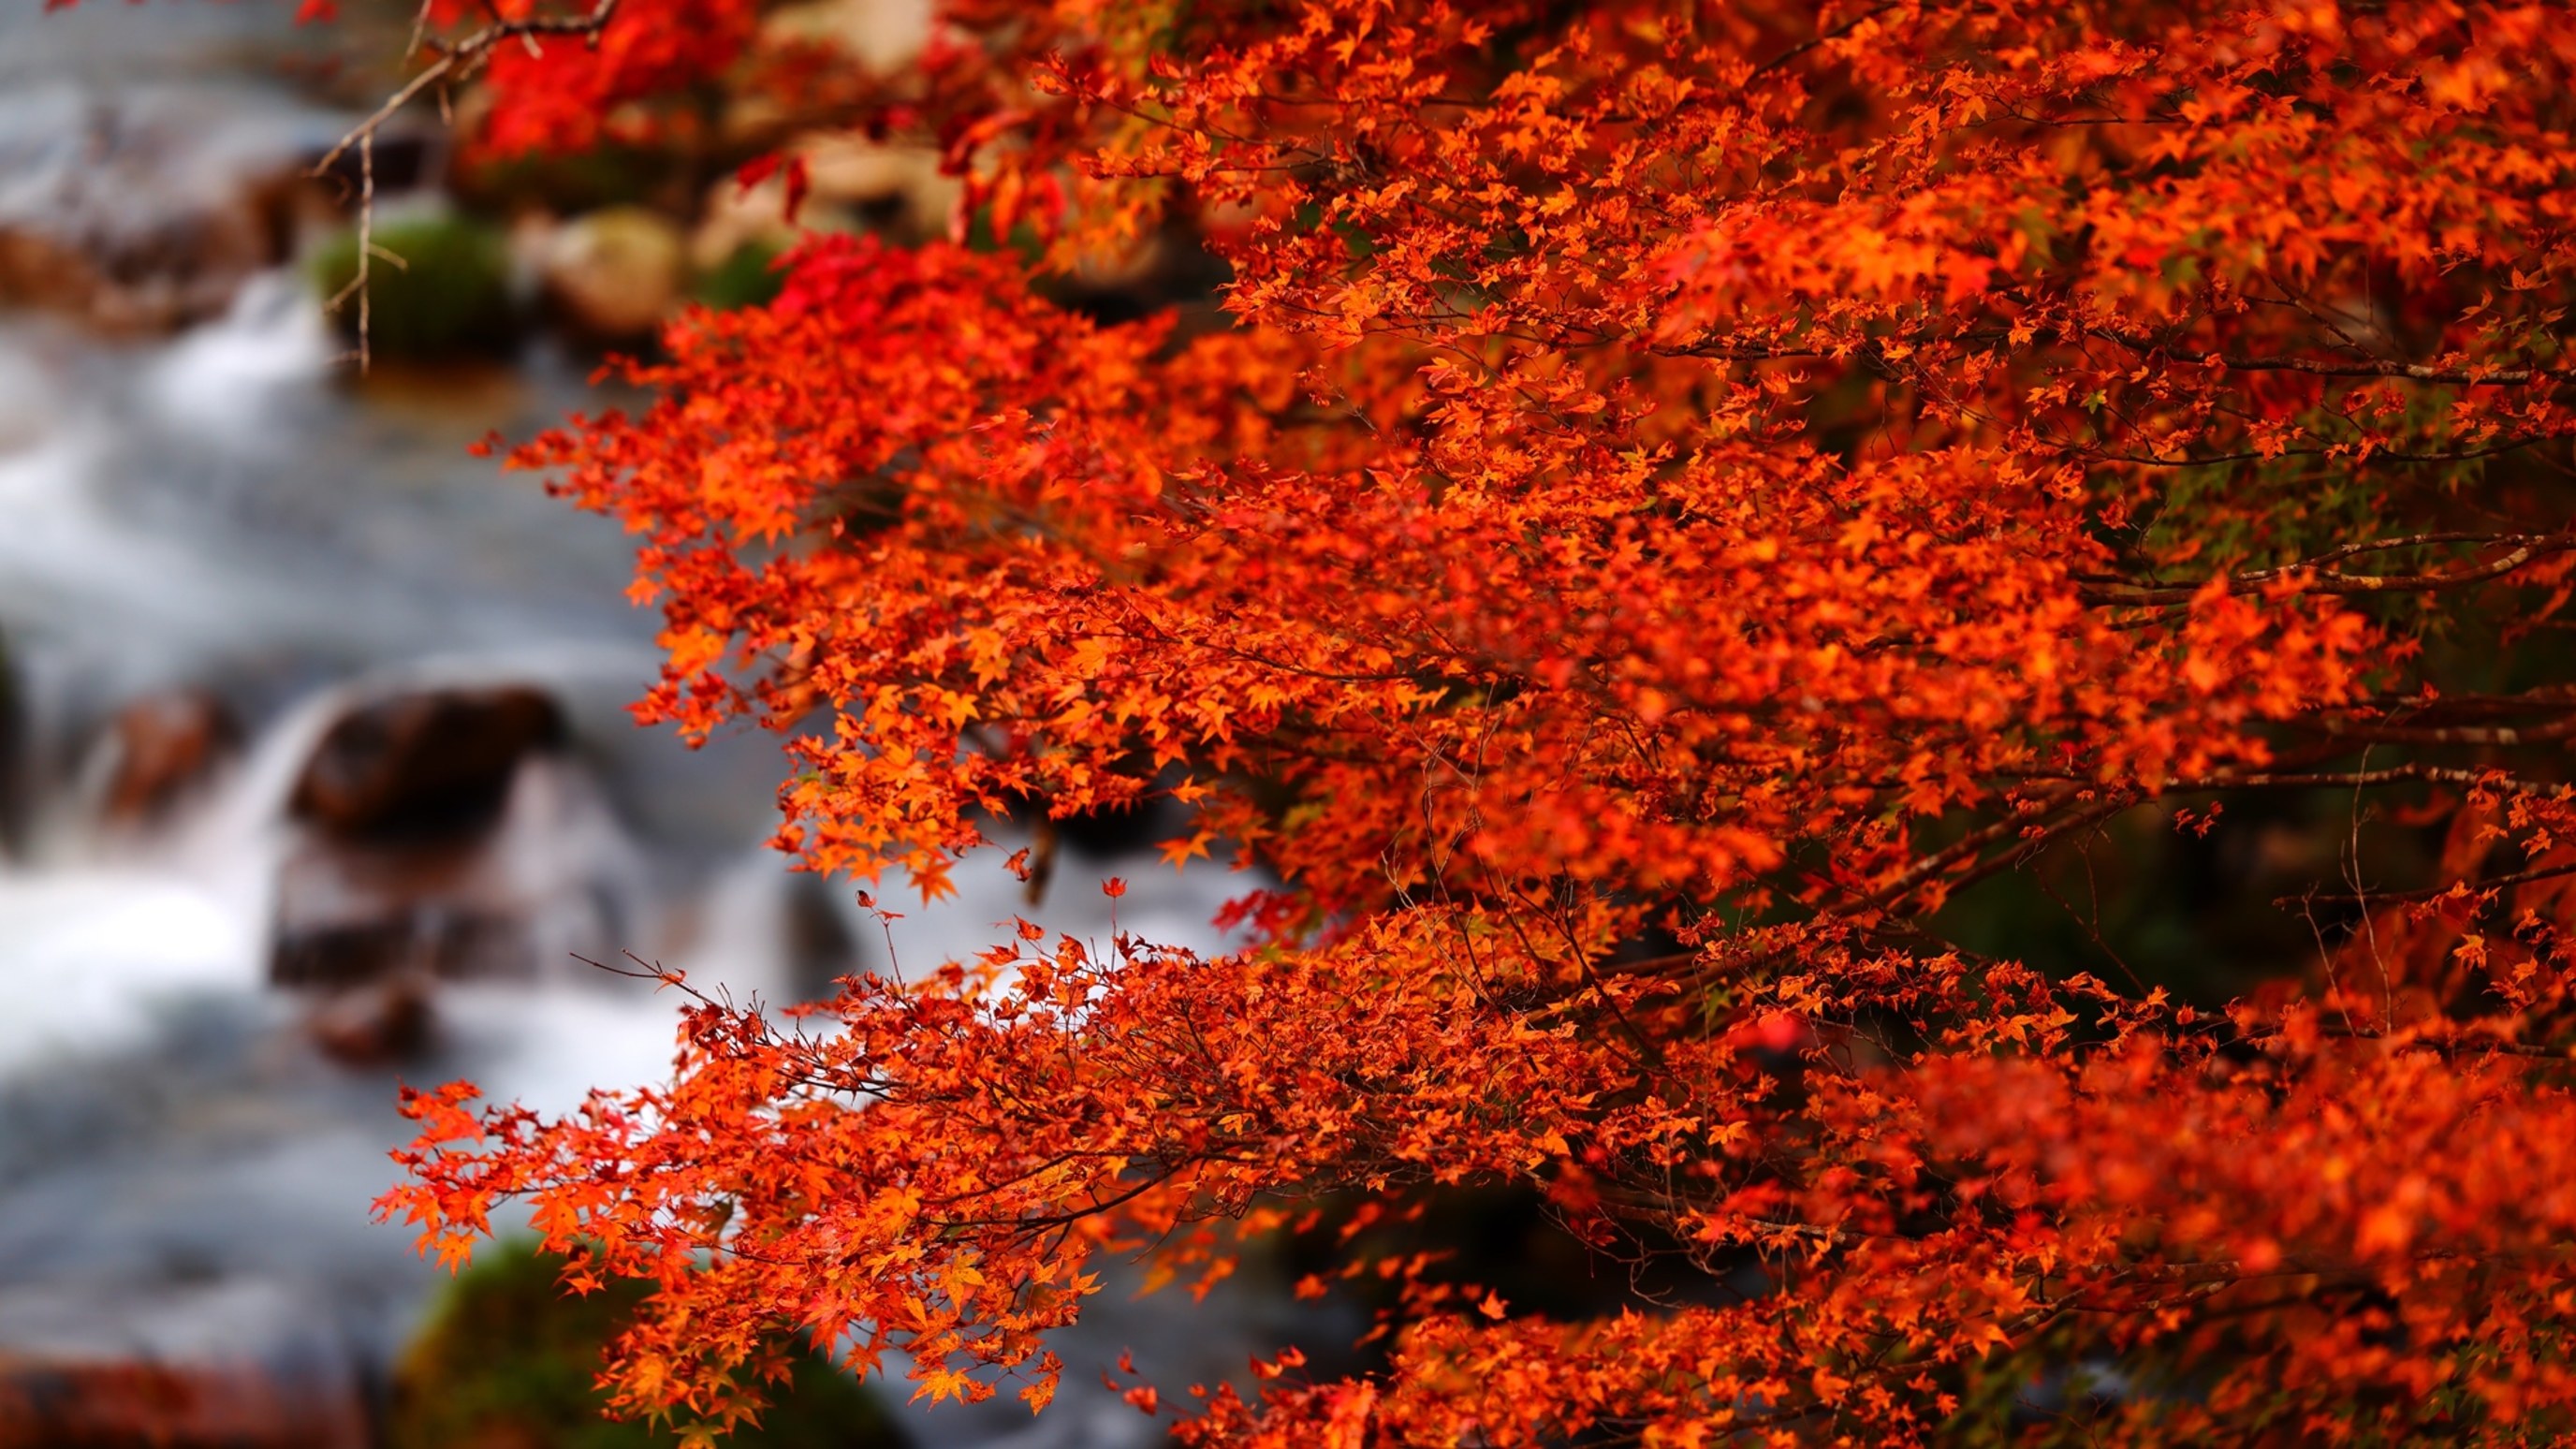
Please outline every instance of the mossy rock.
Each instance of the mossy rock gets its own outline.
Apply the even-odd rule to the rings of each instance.
[[[396,1368],[384,1442],[388,1449],[675,1449],[680,1439],[671,1427],[605,1418],[606,1396],[595,1384],[605,1346],[645,1294],[644,1285],[624,1281],[587,1295],[570,1295],[560,1286],[561,1257],[536,1254],[522,1245],[501,1245],[456,1280]],[[740,1449],[898,1449],[907,1442],[873,1394],[816,1353],[801,1357],[790,1382],[775,1387],[758,1426],[739,1429],[728,1442]]]
[[[371,267],[367,290],[369,350],[381,358],[409,361],[448,361],[506,354],[518,339],[518,318],[511,294],[509,258],[504,240],[490,228],[466,218],[449,216],[390,221],[373,229],[373,242],[379,254]],[[340,295],[357,276],[358,240],[353,231],[332,240],[314,259],[312,275],[325,301]],[[342,302],[333,318],[345,336],[356,337],[361,310],[353,295]],[[399,264],[383,259],[386,252],[402,260]]]
[[[782,251],[777,246],[755,240],[738,245],[725,259],[699,279],[695,294],[698,300],[718,311],[767,305],[781,292],[785,278],[776,265]]]

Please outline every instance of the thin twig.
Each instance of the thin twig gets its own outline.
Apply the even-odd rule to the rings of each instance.
[[[2374,891],[2366,895],[2322,895],[2280,898],[2275,904],[2312,899],[2322,903],[2353,904],[2374,901],[2393,903],[2418,902],[2444,898],[2463,891],[2474,894],[2576,874],[2576,862],[2522,871],[2475,881],[2460,881],[2448,886],[2400,892]]]
[[[577,37],[593,43],[614,16],[619,0],[597,0],[592,9],[583,16],[540,16],[514,20],[497,20],[452,45],[443,46],[440,57],[414,77],[353,128],[311,168],[311,175],[322,176],[352,147],[364,143],[408,103],[432,86],[450,79],[464,79],[480,66],[494,47],[513,38],[531,42],[539,34]]]
[[[2226,579],[2226,589],[2233,594],[2252,593],[2277,582],[2296,582],[2304,592],[2334,595],[2407,592],[2453,587],[2496,579],[2547,555],[2576,550],[2576,531],[2540,534],[2491,535],[2428,534],[2351,544],[2284,567],[2249,571]],[[2331,565],[2360,554],[2444,543],[2473,541],[2506,548],[2506,552],[2486,562],[2446,572],[2387,575],[2345,574]],[[2085,603],[2109,605],[2150,605],[2186,603],[2198,596],[2201,585],[2161,586],[2102,581],[2079,586],[2079,596]]]
[[[326,305],[326,311],[336,311],[354,294],[358,300],[359,318],[356,349],[353,355],[363,376],[370,370],[371,300],[371,263],[380,252],[371,239],[374,195],[373,132],[360,136],[358,146],[361,163],[361,186],[355,275]],[[407,263],[389,253],[381,253],[406,271]]]
[[[2212,354],[2196,356],[2166,346],[2141,335],[2108,328],[2094,328],[2093,333],[2138,352],[2153,354],[2181,364],[2214,365],[2233,371],[2286,371],[2326,377],[2380,377],[2476,386],[2526,386],[2576,381],[2576,372],[2567,369],[2444,367],[2374,360],[2322,361],[2296,358],[2231,356]]]
[[[535,16],[513,20],[498,18],[455,44],[441,46],[423,36],[429,16],[426,4],[416,19],[406,58],[428,43],[441,51],[437,58],[349,131],[309,169],[308,175],[323,178],[354,146],[362,163],[357,276],[328,304],[335,310],[353,291],[358,298],[359,318],[355,359],[363,376],[371,366],[371,261],[376,254],[372,241],[374,189],[373,144],[381,128],[400,110],[429,88],[437,86],[442,116],[446,116],[449,84],[469,77],[485,61],[493,47],[516,37],[535,54],[539,34],[580,37],[593,46],[615,13],[619,0],[599,0],[582,16]]]

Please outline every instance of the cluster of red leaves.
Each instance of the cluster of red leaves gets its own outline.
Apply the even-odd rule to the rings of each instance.
[[[2546,647],[2576,564],[2564,354],[2576,33],[2543,10],[2448,4],[1467,4],[1378,0],[1175,7],[1071,1],[1005,15],[959,6],[918,105],[997,236],[1027,222],[1057,264],[1183,223],[1232,264],[1228,331],[1097,325],[1039,298],[1021,256],[825,239],[798,253],[775,305],[674,324],[643,416],[589,419],[519,455],[643,537],[639,594],[668,611],[669,670],[644,712],[700,734],[744,713],[835,722],[800,744],[785,841],[819,867],[939,888],[991,813],[1111,809],[1165,792],[1197,808],[1174,859],[1223,848],[1276,879],[1237,908],[1265,945],[1234,957],[1023,939],[916,982],[855,980],[811,1034],[712,1004],[691,1014],[671,1088],[605,1096],[560,1122],[428,1093],[394,1211],[460,1255],[501,1199],[528,1199],[551,1243],[662,1286],[611,1368],[624,1407],[736,1422],[790,1332],[908,1357],[926,1394],[981,1398],[1006,1369],[1043,1405],[1057,1371],[1039,1336],[1078,1313],[1095,1252],[1221,1220],[1276,1226],[1284,1204],[1476,1182],[1529,1184],[1587,1241],[1764,1288],[1572,1323],[1415,1296],[1381,1373],[1202,1394],[1193,1444],[1880,1443],[2012,1427],[1994,1392],[2048,1366],[2113,1364],[2139,1388],[2027,1432],[2155,1441],[2548,1440],[2576,1430],[2576,1155],[2563,754],[2576,703]],[[2434,890],[2372,903],[2316,969],[2213,1012],[1951,947],[1934,915],[1953,894],[2141,809],[2320,786],[2396,796],[2453,831]],[[496,115],[542,129],[552,104],[496,70]]]
[[[586,148],[611,135],[651,135],[654,129],[619,109],[680,88],[731,65],[751,40],[758,16],[752,0],[619,0],[627,12],[593,38],[531,38],[497,47],[489,63],[489,83],[511,99],[494,111],[476,142],[497,155]],[[430,16],[438,23],[454,25],[489,16],[506,22],[537,12],[536,0],[430,0]]]

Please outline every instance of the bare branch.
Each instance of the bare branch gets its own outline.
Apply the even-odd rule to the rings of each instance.
[[[2215,365],[2231,371],[2275,371],[2344,378],[2383,378],[2476,386],[2515,386],[2558,385],[2576,381],[2576,369],[2445,367],[2361,359],[2328,361],[2280,357],[2255,357],[2208,354],[2192,356],[2133,332],[2096,328],[2092,333],[2132,350],[2190,365]]]
[[[452,45],[440,46],[427,42],[441,51],[439,57],[410,80],[347,134],[311,168],[311,175],[321,176],[354,146],[362,147],[400,110],[432,86],[468,77],[485,61],[493,48],[514,38],[532,46],[539,35],[578,37],[593,44],[614,16],[619,0],[596,0],[592,8],[581,16],[535,16],[514,20],[496,20]]]
[[[2284,567],[2254,570],[2227,579],[2230,594],[2253,593],[2279,582],[2298,582],[2303,592],[2345,596],[2377,593],[2410,592],[2464,586],[2501,577],[2543,557],[2576,549],[2576,531],[2539,534],[2474,535],[2451,533],[2431,533],[2351,544]],[[2367,553],[2433,545],[2445,543],[2478,543],[2507,550],[2495,558],[2457,570],[2389,575],[2346,574],[2331,565]],[[2087,603],[2107,605],[2157,605],[2186,603],[2197,596],[2204,585],[2147,585],[2095,581],[2079,587],[2079,596]]]

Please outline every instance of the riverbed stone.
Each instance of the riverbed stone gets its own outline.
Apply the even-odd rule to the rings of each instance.
[[[369,1440],[365,1395],[353,1356],[308,1297],[278,1282],[248,1279],[149,1284],[78,1282],[21,1286],[0,1293],[0,1449],[365,1449]]]
[[[164,815],[176,801],[203,786],[218,766],[240,748],[241,725],[224,702],[204,689],[182,688],[148,695],[132,701],[118,711],[109,729],[108,742],[112,757],[101,808],[107,820],[120,824],[144,823]]]
[[[587,213],[555,228],[542,244],[541,267],[547,295],[569,327],[596,340],[630,339],[648,333],[680,304],[685,287],[685,249],[679,227],[666,216],[642,206],[618,206]]]
[[[331,726],[307,761],[289,804],[292,815],[344,840],[392,841],[477,835],[497,817],[521,760],[563,743],[565,722],[550,696],[529,687],[503,686],[478,689],[433,690],[396,696],[349,712]]]
[[[222,87],[165,84],[102,88],[65,81],[0,88],[0,303],[77,314],[102,330],[149,333],[220,317],[246,279],[291,257],[307,229],[327,221],[333,205],[326,186],[302,174],[343,123],[327,113]]]

